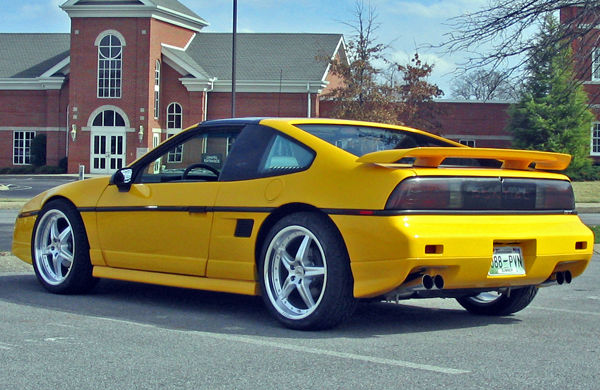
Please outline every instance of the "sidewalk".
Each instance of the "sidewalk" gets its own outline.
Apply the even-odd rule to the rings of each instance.
[[[600,213],[600,203],[577,203],[576,206],[577,211],[581,214],[590,213]]]

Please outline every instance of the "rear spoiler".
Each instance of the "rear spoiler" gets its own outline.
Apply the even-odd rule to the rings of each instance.
[[[536,169],[545,170],[563,170],[567,168],[571,160],[571,156],[567,154],[524,150],[487,148],[451,147],[420,147],[409,149],[396,149],[374,152],[366,154],[356,160],[358,163],[368,163],[391,164],[395,163],[404,158],[416,158],[412,166],[419,167],[427,167],[436,168],[447,158],[460,158],[491,159],[498,160],[503,162],[502,168],[507,169],[526,170],[533,162]]]

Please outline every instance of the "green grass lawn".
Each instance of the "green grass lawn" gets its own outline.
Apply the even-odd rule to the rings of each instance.
[[[576,202],[583,203],[600,203],[600,181],[590,181],[586,182],[573,182],[572,184],[575,196]]]
[[[600,243],[600,225],[598,226],[589,226],[590,228],[594,232],[595,238],[595,243]]]

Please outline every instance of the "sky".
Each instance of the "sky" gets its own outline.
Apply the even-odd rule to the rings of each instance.
[[[371,5],[376,9],[377,21],[380,25],[376,33],[377,42],[389,45],[388,57],[401,63],[407,63],[417,49],[421,58],[434,66],[434,71],[429,81],[437,84],[445,93],[445,98],[450,98],[450,86],[458,64],[464,61],[465,53],[447,54],[427,47],[444,41],[446,33],[450,32],[449,19],[466,12],[473,12],[487,4],[487,0],[370,0]],[[352,23],[354,16],[355,0],[238,0],[238,32],[293,32],[316,33],[343,33],[347,41],[353,32],[345,23]],[[0,14],[0,32],[69,32],[70,21],[66,13],[58,7],[66,0],[0,0],[2,7]],[[232,32],[232,0],[179,0],[185,5],[211,24],[202,31],[221,32]]]

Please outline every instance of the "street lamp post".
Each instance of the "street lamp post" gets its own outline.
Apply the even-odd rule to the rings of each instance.
[[[232,76],[231,115],[232,118],[236,116],[235,110],[236,102],[236,59],[237,21],[237,0],[233,0],[233,23],[232,46]]]

